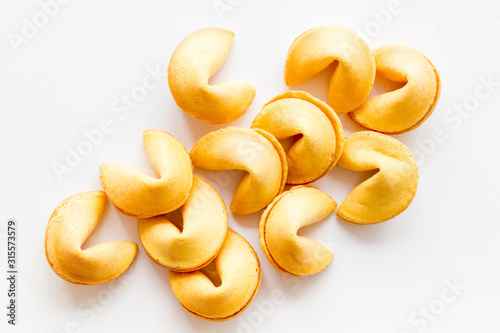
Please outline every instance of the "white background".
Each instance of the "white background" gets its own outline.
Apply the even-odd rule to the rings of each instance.
[[[6,326],[6,241],[1,238],[0,331],[17,332],[238,332],[303,331],[358,332],[499,332],[500,222],[498,217],[500,177],[499,142],[500,60],[500,2],[483,0],[468,2],[401,0],[389,16],[390,1],[256,1],[220,0],[233,10],[218,13],[212,0],[176,1],[69,1],[16,50],[8,38],[22,33],[25,18],[31,21],[42,9],[37,1],[1,1],[0,8],[0,178],[0,233],[5,233],[8,218],[17,219],[19,234],[18,327]],[[341,221],[334,215],[301,233],[330,246],[336,255],[330,267],[310,278],[288,277],[274,269],[263,255],[258,239],[259,213],[244,217],[230,216],[230,226],[249,240],[259,255],[263,269],[262,284],[252,305],[240,317],[225,323],[210,323],[194,317],[182,308],[170,290],[167,270],[151,262],[140,245],[138,256],[128,271],[114,283],[97,286],[78,286],[67,283],[54,274],[44,257],[43,242],[46,223],[57,203],[77,192],[101,189],[98,167],[103,161],[126,164],[153,175],[142,145],[142,132],[153,127],[170,132],[189,149],[204,133],[224,127],[205,124],[183,113],[173,102],[166,79],[122,119],[112,108],[121,97],[141,85],[148,68],[166,71],[172,51],[183,37],[200,28],[214,26],[230,29],[236,33],[230,57],[211,81],[244,80],[255,84],[257,95],[247,114],[229,125],[247,127],[265,102],[288,88],[283,83],[284,58],[293,39],[308,28],[337,23],[362,32],[371,49],[388,44],[404,44],[419,50],[435,64],[442,78],[442,95],[434,114],[418,129],[397,137],[419,156],[420,180],[417,195],[408,209],[395,219],[375,226],[358,226]],[[136,219],[122,215],[109,203],[102,222],[86,244],[90,245],[108,240],[129,240],[139,243]],[[97,128],[104,117],[113,121],[113,130],[60,181],[53,169],[53,162],[65,163],[68,146],[74,149],[85,139],[83,131]],[[336,168],[315,184],[340,204],[351,189],[368,176]],[[196,170],[215,186],[229,205],[240,174],[233,171],[228,178]],[[325,99],[332,69],[294,88],[307,90]],[[463,287],[443,309],[440,295],[454,296],[447,284],[456,283]],[[346,134],[360,129],[347,117],[341,116]],[[424,320],[417,311],[431,307],[431,316]],[[484,80],[497,82],[489,91]],[[272,294],[282,296],[273,302]]]

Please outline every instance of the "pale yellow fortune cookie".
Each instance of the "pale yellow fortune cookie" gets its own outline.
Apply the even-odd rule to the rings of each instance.
[[[182,221],[177,220],[176,216],[159,216],[139,220],[139,233],[141,242],[149,257],[162,266],[175,271],[194,271],[206,265],[216,257],[224,242],[228,228],[228,216],[225,204],[216,190],[208,183],[198,176],[194,176],[193,186],[187,200],[180,209],[182,214]]]
[[[74,284],[89,285],[101,284],[117,278],[129,268],[137,253],[137,244],[125,241],[116,241],[101,243],[82,250],[82,245],[98,225],[104,211],[107,200],[106,195],[103,191],[92,191],[74,195],[61,202],[55,209],[48,222],[45,237],[45,251],[48,262],[55,273],[63,279]]]
[[[113,204],[123,213],[131,216],[145,218],[165,214],[178,208],[187,200],[193,181],[192,166],[188,153],[181,143],[168,133],[160,130],[146,130],[143,135],[144,145],[150,161],[155,171],[160,177],[159,179],[144,174],[135,169],[128,166],[107,163],[103,163],[100,168],[100,177],[103,188]]]
[[[272,134],[278,140],[292,139],[291,145],[288,150],[287,155],[288,173],[287,184],[304,184],[317,180],[330,171],[337,162],[342,152],[344,138],[341,122],[333,110],[325,103],[305,92],[299,91],[289,91],[274,98],[265,105],[252,123],[252,128],[259,128]]]
[[[209,133],[197,141],[190,152],[193,165],[208,170],[242,170],[247,171],[240,182],[229,208],[234,214],[243,215],[254,213],[264,208],[278,195],[283,191],[288,171],[287,167],[286,156],[280,144],[271,134],[259,129],[249,129],[233,127],[229,127]]]
[[[209,85],[209,78],[223,65],[231,50],[234,36],[233,32],[219,28],[205,28],[192,33],[182,40],[172,55],[168,69],[168,81],[173,98],[179,107],[188,114],[207,123],[218,124],[230,122],[242,116],[250,106],[255,96],[255,89],[250,83],[239,81],[230,81]]]
[[[436,69],[430,61],[420,53],[408,47],[396,45],[379,47],[373,52],[375,57],[377,74],[392,81],[404,84],[402,88],[375,96],[364,103],[357,109],[349,113],[350,117],[361,126],[369,129],[388,134],[397,134],[406,132],[414,129],[421,125],[432,113],[440,96],[440,78]]]
[[[316,188],[308,186],[296,186],[276,197],[263,213],[259,227],[260,241],[262,249],[270,263],[279,270],[286,273],[299,276],[316,274],[328,266],[332,260],[334,256],[331,250],[309,238],[297,235],[297,231],[302,227],[319,222],[335,211],[337,204],[331,197]]]
[[[223,246],[219,254],[211,264],[198,271],[190,272],[178,272],[170,271],[170,284],[174,294],[185,309],[196,316],[209,321],[223,321],[231,319],[242,313],[249,305],[256,295],[261,279],[261,267],[258,257],[251,245],[241,236],[234,231],[229,229]]]
[[[357,224],[370,224],[379,223],[394,218],[405,210],[411,203],[416,193],[418,182],[418,171],[416,162],[410,150],[401,142],[387,135],[369,131],[362,131],[351,134],[345,138],[344,149],[338,163],[340,167],[355,171],[379,170],[376,174],[354,188],[337,210],[337,215],[345,221]]]
[[[286,59],[284,79],[287,86],[295,85],[312,77],[325,69],[334,62],[339,62],[330,81],[328,96],[329,104],[337,114],[347,113],[357,108],[366,100],[373,86],[375,78],[375,63],[373,55],[367,44],[353,31],[345,27],[332,25],[313,28],[305,32],[295,39],[290,48]]]

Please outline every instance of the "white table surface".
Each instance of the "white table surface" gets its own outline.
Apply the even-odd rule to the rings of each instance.
[[[14,218],[18,225],[18,293],[17,326],[6,325],[6,238],[0,239],[0,305],[0,332],[17,332],[337,332],[350,333],[365,332],[499,332],[500,228],[500,169],[498,125],[500,121],[500,1],[453,2],[424,0],[330,1],[247,1],[243,0],[143,1],[67,1],[47,9],[53,16],[44,15],[39,1],[0,1],[0,178],[0,234],[5,235],[7,219]],[[215,324],[194,317],[182,308],[169,287],[167,270],[151,262],[140,245],[138,256],[128,271],[115,282],[98,286],[78,286],[67,283],[54,274],[44,257],[43,242],[46,223],[56,205],[71,194],[101,188],[98,167],[105,161],[129,165],[153,175],[142,144],[142,132],[153,127],[170,132],[189,149],[205,133],[228,125],[208,125],[183,113],[174,103],[164,74],[173,50],[183,37],[200,28],[214,26],[230,29],[236,33],[231,55],[211,82],[239,79],[253,83],[258,94],[246,114],[229,125],[247,127],[265,102],[289,88],[282,82],[285,56],[293,39],[310,27],[339,23],[362,33],[371,48],[389,44],[403,44],[419,50],[433,62],[442,77],[442,95],[435,112],[419,129],[397,137],[415,153],[419,162],[420,180],[417,194],[409,209],[393,220],[374,226],[356,226],[342,221],[334,215],[301,233],[330,246],[336,255],[331,265],[319,274],[305,278],[288,277],[273,268],[262,253],[258,238],[259,213],[243,217],[230,216],[230,227],[242,234],[257,251],[263,270],[261,286],[252,305],[235,320]],[[102,222],[86,244],[125,239],[139,244],[136,219],[122,215],[109,203]],[[313,184],[341,203],[351,189],[368,176],[336,168]],[[84,132],[97,128],[105,118],[112,127],[90,151],[58,178],[53,163],[64,163],[69,149],[74,149],[85,140]],[[234,171],[227,176],[196,170],[217,188],[229,204],[240,174]],[[160,71],[156,86],[147,92],[143,100],[126,107],[122,98],[139,87],[151,71]],[[324,100],[331,70],[293,88],[305,89]],[[346,116],[341,117],[346,135],[361,129]],[[39,27],[34,30],[26,26],[35,19]]]

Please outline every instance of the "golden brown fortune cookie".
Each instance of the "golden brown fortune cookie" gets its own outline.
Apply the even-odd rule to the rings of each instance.
[[[405,210],[412,201],[416,193],[418,181],[418,171],[416,162],[410,150],[401,142],[387,135],[369,131],[362,131],[351,134],[345,138],[344,149],[338,163],[340,167],[355,171],[379,170],[377,173],[354,188],[337,210],[337,215],[345,221],[357,224],[370,224],[379,223],[394,218]]]
[[[55,209],[48,222],[45,237],[45,251],[48,262],[55,273],[63,279],[74,284],[89,285],[101,284],[117,278],[129,268],[137,253],[137,244],[125,241],[116,241],[101,243],[82,250],[82,245],[97,226],[103,214],[107,199],[104,191],[93,191],[76,194],[61,202]]]
[[[342,152],[343,144],[343,130],[340,120],[333,110],[325,103],[305,92],[299,91],[289,91],[274,98],[265,105],[253,121],[252,128],[259,128],[270,133],[278,140],[292,139],[292,143],[287,152],[288,173],[287,184],[304,184],[317,180],[330,171],[337,162]]]
[[[378,95],[368,100],[355,110],[348,114],[358,124],[368,129],[388,134],[397,134],[406,132],[414,129],[421,125],[432,113],[440,96],[440,79],[437,71],[431,62],[420,53],[408,47],[396,45],[379,47],[373,52],[375,57],[377,74],[392,81],[404,84],[402,88]]]
[[[155,171],[160,177],[159,179],[144,174],[135,169],[128,166],[107,163],[103,163],[100,168],[100,177],[103,188],[113,204],[123,213],[131,216],[145,218],[165,214],[178,208],[187,200],[192,184],[193,178],[191,161],[186,150],[179,141],[169,134],[160,130],[146,130],[143,135],[144,145],[150,161]]]
[[[197,317],[211,321],[223,321],[231,319],[242,313],[249,305],[255,296],[259,287],[261,279],[261,269],[258,257],[251,245],[241,236],[231,229],[229,229],[223,246],[219,254],[212,263],[198,271],[190,272],[178,272],[170,271],[170,284],[174,294],[185,309]]]
[[[312,77],[325,69],[334,62],[339,62],[330,81],[328,93],[328,100],[329,104],[337,114],[347,113],[359,107],[368,97],[375,80],[375,63],[373,55],[368,46],[355,32],[345,27],[332,25],[313,28],[305,32],[295,39],[288,52],[285,67],[285,83],[289,86],[295,85]]]
[[[286,156],[279,142],[270,134],[259,129],[249,129],[233,127],[229,127],[206,134],[196,142],[190,153],[193,165],[208,170],[243,170],[247,172],[241,180],[229,208],[234,214],[243,215],[254,213],[264,208],[278,195],[282,192],[286,182],[287,172]]]
[[[316,274],[328,266],[332,260],[334,256],[331,250],[309,238],[297,235],[297,231],[302,227],[319,222],[335,211],[337,204],[331,197],[316,188],[308,186],[296,186],[276,197],[263,213],[259,227],[260,241],[262,249],[270,263],[279,270],[286,273],[299,276]]]
[[[206,265],[216,257],[224,242],[228,228],[228,216],[225,204],[216,190],[207,182],[198,176],[194,176],[193,185],[188,199],[180,209],[182,214],[182,221],[177,220],[175,216],[158,216],[139,220],[139,233],[141,242],[149,257],[160,265],[175,271],[194,271]]]
[[[171,58],[168,70],[168,76],[169,86],[173,97],[178,106],[186,113],[196,118],[211,124],[218,124],[230,122],[242,116],[250,106],[255,96],[255,89],[250,83],[238,81],[230,81],[209,85],[208,80],[222,66],[229,54],[233,43],[234,32],[219,28],[205,28],[192,33],[182,40],[175,50]]]

